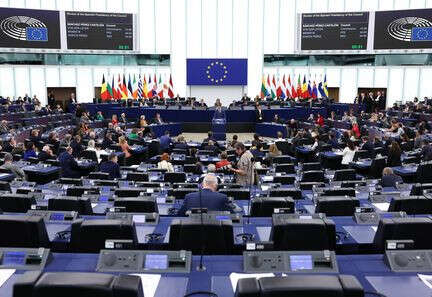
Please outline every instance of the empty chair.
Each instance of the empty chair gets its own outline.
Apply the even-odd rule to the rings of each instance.
[[[59,197],[57,198],[53,198],[48,200],[48,210],[61,211],[76,211],[80,215],[93,215],[93,212],[90,198],[67,198]]]
[[[381,178],[383,169],[386,167],[386,158],[382,157],[383,158],[379,158],[373,159],[370,167],[368,176],[372,178]]]
[[[149,180],[148,175],[149,174],[138,172],[128,172],[126,178],[126,180],[131,181],[136,181],[147,182]]]
[[[250,197],[250,193],[249,189],[241,189],[229,188],[227,189],[221,189],[219,192],[224,194],[228,196],[228,197],[232,197],[236,200],[248,200]]]
[[[277,197],[269,197],[265,198],[255,198],[251,200],[251,210],[250,215],[254,217],[271,217],[276,209],[282,208],[289,209],[288,213],[294,213],[295,209],[295,204],[293,198]]]
[[[193,254],[197,254],[201,253],[203,244],[204,246],[204,254],[214,255],[221,254],[230,254],[233,249],[234,243],[234,239],[232,222],[229,220],[214,220],[205,218],[202,224],[201,220],[189,219],[176,219],[171,223],[169,237],[169,248],[172,250],[185,250],[192,251]]]
[[[357,150],[354,155],[353,161],[356,161],[360,159],[365,159],[373,157],[373,156],[370,155],[369,151],[365,150]]]
[[[111,179],[109,173],[101,172],[91,172],[88,177],[90,179],[104,180],[108,180]]]
[[[432,183],[432,162],[428,162],[424,163],[421,163],[418,167],[416,173],[416,181],[419,183]]]
[[[332,189],[324,189],[320,196],[347,196],[354,197],[356,196],[355,189],[353,188],[336,188]]]
[[[11,192],[10,182],[9,184],[9,182],[1,181],[0,182],[0,191],[4,191]]]
[[[427,183],[422,184],[419,183],[415,184],[414,184],[411,189],[410,196],[419,196],[424,194],[424,190],[428,190],[432,189],[432,183]]]
[[[275,172],[282,172],[288,174],[294,174],[296,173],[295,169],[295,165],[290,163],[286,163],[288,164],[277,164],[275,167]]]
[[[273,177],[273,181],[274,183],[278,183],[284,185],[290,185],[294,184],[295,180],[295,176],[291,176],[286,175],[282,176],[275,176]]]
[[[30,210],[32,205],[36,205],[36,201],[35,198],[24,194],[4,194],[0,195],[0,209],[4,212],[25,213],[29,210]]]
[[[405,211],[408,215],[423,214],[432,214],[432,199],[421,196],[413,196],[409,197],[393,197],[390,204],[388,211],[391,212],[396,212]]]
[[[283,156],[277,156],[273,158],[273,164],[282,164],[291,163],[293,159],[292,157],[285,155],[281,155]]]
[[[71,187],[66,190],[66,194],[67,196],[71,196],[80,197],[85,194],[100,194],[100,189],[97,187],[86,187],[82,186],[84,187]]]
[[[96,186],[105,186],[114,187],[118,187],[119,183],[117,180],[93,180],[93,184]]]
[[[99,273],[67,272],[54,272],[28,271],[19,277],[15,282],[13,288],[13,297],[32,296],[104,296],[121,297],[125,296],[132,297],[144,297],[142,285],[140,277],[129,275],[114,275]]]
[[[322,170],[321,164],[318,162],[314,162],[310,163],[303,163],[302,167],[302,171],[307,171]]]
[[[35,248],[44,247],[48,248],[50,244],[45,224],[43,218],[39,216],[16,216],[4,215],[0,217],[0,247],[16,247]]]
[[[158,206],[156,200],[156,198],[152,197],[142,197],[140,198],[118,198],[114,200],[114,207],[125,207],[125,211],[127,212],[146,213],[158,213]]]
[[[355,213],[355,208],[360,206],[359,200],[354,197],[348,197],[334,196],[332,197],[319,197],[316,202],[315,213],[323,213],[327,216],[351,216]]]
[[[327,296],[350,297],[363,297],[365,294],[362,286],[355,276],[349,275],[299,275],[291,274],[287,277],[279,277],[245,278],[238,281],[236,288],[235,297],[250,297],[273,296]]]
[[[345,181],[347,182],[342,182],[340,186],[343,188],[354,188],[368,185],[366,181]]]
[[[98,253],[100,250],[105,248],[105,241],[108,239],[112,239],[131,240],[134,247],[137,247],[137,236],[135,226],[132,221],[124,220],[99,219],[95,220],[85,220],[80,219],[75,221],[72,223],[71,234],[71,247],[74,252],[94,253]]]
[[[356,180],[356,171],[353,169],[344,169],[340,170],[336,170],[333,179],[335,181],[347,181]]]
[[[174,189],[169,189],[168,191],[168,195],[171,196],[175,197],[177,199],[184,199],[187,194],[196,192],[197,190],[197,188],[178,188]]]
[[[301,190],[293,188],[281,188],[279,189],[273,189],[269,190],[269,196],[272,197],[290,197],[296,200],[302,199],[302,194]]]
[[[281,151],[283,155],[285,155],[289,153],[290,151],[290,143],[289,145],[288,141],[279,141],[275,142],[275,143],[278,149],[279,150]]]
[[[422,218],[416,217],[414,218],[407,217],[403,218],[388,218],[380,220],[373,242],[376,249],[380,252],[384,250],[386,240],[414,240],[414,249],[432,249],[432,242],[430,239],[430,235],[432,231],[432,220],[429,218]]]
[[[325,180],[324,176],[324,172],[320,170],[315,170],[313,171],[307,171],[303,172],[301,182],[324,182]]]
[[[94,162],[99,163],[98,160],[97,156],[96,151],[88,150],[83,150],[81,153],[81,157],[84,159],[90,160]]]
[[[191,188],[198,189],[198,183],[175,183],[171,185],[173,189],[182,188]]]
[[[165,173],[164,176],[164,182],[175,183],[182,183],[186,181],[186,174],[181,172],[172,172],[170,173]]]
[[[83,184],[83,183],[82,179],[74,178],[64,178],[64,177],[59,179],[58,183],[63,184],[73,185],[78,186],[82,186]]]
[[[336,236],[335,225],[333,221],[328,219],[287,219],[276,216],[277,217],[273,217],[273,225],[271,231],[270,238],[274,243],[274,250],[335,250],[336,242]]]
[[[299,184],[299,188],[302,190],[310,190],[314,187],[323,187],[325,186],[324,182],[300,182]]]
[[[141,193],[146,193],[148,189],[144,188],[119,188],[121,189],[116,189],[114,193],[117,197],[137,197],[141,195]]]

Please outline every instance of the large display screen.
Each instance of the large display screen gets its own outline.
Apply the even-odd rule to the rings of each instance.
[[[367,50],[369,16],[369,12],[346,12],[344,13],[322,13],[302,14],[301,39],[301,50]]]
[[[382,11],[376,11],[375,18],[374,49],[417,49],[432,48],[432,9],[423,9],[419,10]]]
[[[68,49],[109,50],[133,50],[134,41],[133,14],[102,13],[90,12],[77,12],[65,11],[66,25],[66,32]]]
[[[61,49],[60,34],[60,20],[58,11],[5,8],[0,8],[0,47],[7,48],[32,48],[55,49]]]

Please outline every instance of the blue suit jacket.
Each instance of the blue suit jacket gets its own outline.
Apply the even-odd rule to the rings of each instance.
[[[109,161],[105,162],[100,165],[100,171],[109,174],[110,178],[120,178],[121,176],[120,171],[120,167],[117,163]]]
[[[210,211],[232,211],[232,207],[228,198],[225,194],[217,193],[219,192],[214,192],[208,189],[203,189],[201,192],[201,207],[206,208]],[[186,195],[183,203],[181,207],[178,212],[178,215],[184,216],[187,210],[191,210],[193,208],[200,208],[200,203],[199,192],[195,192]]]
[[[72,178],[80,178],[81,176],[80,172],[79,171],[79,167],[77,163],[73,157],[68,153],[64,152],[60,154],[58,158],[62,169],[62,175],[63,177]]]
[[[380,182],[382,187],[396,187],[396,182],[400,182],[399,183],[403,182],[402,178],[399,175],[393,174],[389,175],[384,175],[381,180],[381,182]]]
[[[167,135],[164,135],[160,137],[160,148],[163,150],[168,149],[170,145],[172,142],[171,138]]]

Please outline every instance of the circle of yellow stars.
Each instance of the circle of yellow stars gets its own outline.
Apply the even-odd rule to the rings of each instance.
[[[207,67],[207,71],[206,71],[208,79],[210,79],[211,82],[218,83],[222,83],[225,78],[226,80],[228,72],[226,64],[225,66],[222,62],[215,61],[217,62],[213,62]],[[210,70],[216,65],[217,65],[223,68],[223,76],[217,79],[213,78],[210,74]]]

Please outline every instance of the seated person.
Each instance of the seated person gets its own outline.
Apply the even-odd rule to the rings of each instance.
[[[110,146],[114,144],[114,142],[112,138],[112,133],[107,132],[103,140],[102,144],[102,148],[105,149],[109,148]]]
[[[58,160],[59,158],[60,165],[62,169],[62,176],[68,178],[79,178],[81,177],[80,168],[73,156],[73,148],[71,147],[67,147],[65,151],[59,155]]]
[[[217,192],[218,183],[216,175],[210,173],[205,175],[203,179],[201,193],[197,192],[191,193],[186,195],[182,205],[177,214],[184,217],[187,211],[193,208],[207,208],[208,211],[228,211],[232,212],[234,210],[235,206],[231,203],[226,195]]]
[[[43,162],[49,159],[55,159],[55,157],[49,145],[44,145],[41,152],[38,155],[38,157],[39,161]]]
[[[318,112],[318,116],[316,120],[316,124],[321,127],[325,126],[324,125],[324,117],[319,113]]]
[[[9,129],[8,122],[6,120],[2,120],[0,124],[0,133],[3,134],[9,133],[10,127]]]
[[[217,152],[215,153],[219,152],[219,148],[216,146],[214,141],[213,140],[209,140],[207,145],[205,147],[204,145],[204,150],[208,151]]]
[[[255,158],[263,158],[265,154],[262,151],[262,145],[258,142],[255,140],[252,141],[252,147],[251,145],[250,151],[254,157]]]
[[[119,123],[125,124],[127,123],[127,119],[125,113],[121,113],[119,121]]]
[[[222,152],[220,155],[220,158],[221,160],[215,164],[216,168],[216,170],[225,170],[231,167],[232,166],[231,162],[227,160],[227,154],[226,152]]]
[[[133,140],[137,140],[139,136],[138,135],[138,130],[137,128],[133,128],[131,132],[128,136],[129,139]]]
[[[228,147],[230,149],[234,149],[235,146],[238,141],[238,135],[233,135],[232,140],[229,142]]]
[[[393,141],[388,151],[387,160],[387,166],[390,167],[402,166],[401,157],[402,151],[399,145],[396,141]]]
[[[393,168],[387,167],[383,169],[382,176],[380,183],[382,187],[396,187],[396,183],[402,183],[403,181],[403,179],[398,175],[394,174],[394,173],[392,169]]]
[[[80,157],[82,150],[83,152],[82,139],[80,135],[76,135],[71,142],[70,145],[73,149],[73,154],[75,158]]]
[[[98,121],[103,121],[104,119],[102,112],[103,111],[98,111],[95,117],[95,120]]]
[[[174,172],[174,168],[172,164],[172,163],[168,162],[170,161],[170,157],[168,153],[163,153],[161,157],[161,161],[158,164],[157,168],[160,169],[165,169],[167,173],[168,172]]]
[[[24,148],[24,144],[23,143],[19,143],[12,149],[11,154],[14,155],[21,155],[21,156],[23,155],[25,150]]]
[[[291,119],[287,125],[287,130],[288,134],[287,137],[290,138],[294,137],[296,135],[299,128],[297,121],[295,119]]]
[[[317,152],[319,148],[320,143],[319,142],[319,136],[315,136],[314,138],[314,142],[312,146],[311,145],[311,150],[315,152]]]
[[[120,171],[120,167],[118,164],[118,159],[116,154],[115,153],[111,153],[108,157],[108,160],[100,165],[100,171],[106,173],[108,173],[111,179],[118,178],[122,177],[121,176]]]
[[[111,122],[113,126],[117,126],[119,122],[118,119],[117,115],[115,114],[113,114],[112,117]]]
[[[155,117],[153,121],[154,124],[162,124],[164,123],[159,113],[156,113]]]
[[[0,167],[1,169],[5,169],[10,171],[16,176],[14,177],[20,178],[25,180],[25,174],[23,170],[18,166],[13,163],[13,158],[12,154],[8,153],[6,153],[4,157],[4,164]]]
[[[210,130],[207,134],[207,139],[206,137],[203,141],[203,143],[207,143],[211,140],[215,142],[215,140],[213,136],[213,134]]]
[[[276,124],[281,124],[282,122],[282,121],[279,116],[278,114],[275,114],[272,122]]]
[[[276,138],[275,142],[284,141],[286,140],[283,138],[283,133],[280,131],[278,131],[277,134],[277,140]]]
[[[37,158],[37,153],[36,155],[35,147],[34,143],[30,141],[30,142],[27,143],[26,148],[26,152],[25,150],[23,159],[27,161],[30,159],[28,158]]]
[[[12,137],[8,140],[10,141],[3,141],[2,146],[2,151],[7,152],[11,152],[16,146],[17,145],[14,137]]]
[[[97,149],[95,141],[92,139],[88,141],[88,145],[86,151],[94,151],[96,153],[97,161],[99,164],[101,161],[101,154],[100,150]]]
[[[163,152],[167,151],[172,143],[172,139],[170,138],[170,134],[168,130],[166,130],[164,135],[161,136],[159,140],[160,142],[160,148]]]
[[[118,140],[119,141],[119,145],[122,151],[125,155],[125,163],[129,165],[131,165],[133,161],[133,156],[131,152],[131,149],[125,137],[124,136],[120,136]]]
[[[188,146],[183,135],[179,135],[177,138],[177,140],[174,144],[174,148],[177,149],[182,149],[187,150]]]
[[[329,138],[328,143],[332,148],[333,149],[339,149],[339,147],[340,147],[335,135],[333,134],[335,133],[329,133]]]
[[[421,156],[423,161],[431,161],[432,159],[432,144],[427,140],[423,140],[423,146],[421,152]]]

